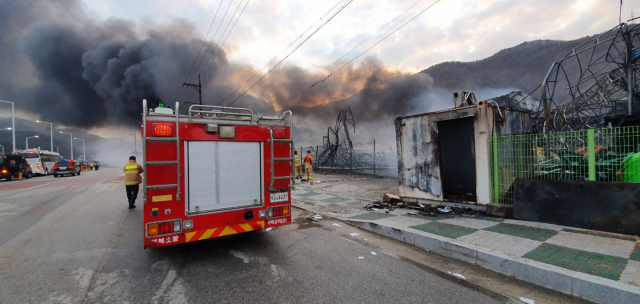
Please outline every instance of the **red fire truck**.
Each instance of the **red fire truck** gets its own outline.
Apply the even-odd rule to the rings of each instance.
[[[144,175],[143,184],[144,206],[144,248],[153,248],[190,242],[291,224],[291,191],[295,184],[293,167],[292,114],[289,110],[281,116],[268,116],[257,114],[249,109],[196,105],[190,107],[187,115],[180,115],[178,102],[173,109],[161,107],[147,109],[147,101],[143,99],[143,122],[142,126]]]

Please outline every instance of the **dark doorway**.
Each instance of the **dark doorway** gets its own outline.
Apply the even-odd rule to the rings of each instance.
[[[438,122],[438,127],[440,155],[440,172],[442,183],[444,199],[456,201],[477,201],[476,192],[476,175],[474,129],[474,119],[470,117],[458,119]]]

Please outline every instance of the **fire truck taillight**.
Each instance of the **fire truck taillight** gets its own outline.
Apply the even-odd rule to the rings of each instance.
[[[147,236],[156,236],[174,233],[181,232],[181,220],[173,220],[171,221],[159,222],[147,224]]]
[[[168,137],[172,136],[172,125],[170,124],[156,123],[158,124],[153,124],[153,136],[160,137]]]
[[[268,217],[271,218],[277,217],[288,216],[290,212],[289,207],[290,209],[289,205],[286,205],[282,206],[272,207],[268,208]]]

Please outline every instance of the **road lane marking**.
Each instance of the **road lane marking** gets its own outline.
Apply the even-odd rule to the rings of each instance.
[[[49,183],[48,183],[37,186],[25,189],[22,190],[24,191],[29,190],[37,188],[50,184],[54,183],[55,182],[51,182]]]

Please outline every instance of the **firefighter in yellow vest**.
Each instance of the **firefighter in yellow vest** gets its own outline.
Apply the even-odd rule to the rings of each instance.
[[[310,151],[307,151],[307,155],[304,158],[305,167],[306,175],[306,181],[311,182],[312,182],[313,176],[313,166],[312,168],[313,159]]]
[[[298,151],[294,151],[294,155],[295,173],[296,174],[295,177],[296,179],[301,178],[302,178],[302,168],[301,159],[297,152]]]
[[[125,174],[125,178],[124,182],[128,199],[129,209],[136,208],[135,203],[139,190],[139,185],[142,181],[140,174],[144,172],[144,170],[141,165],[136,163],[136,156],[130,156],[128,164],[124,166],[123,170]]]

